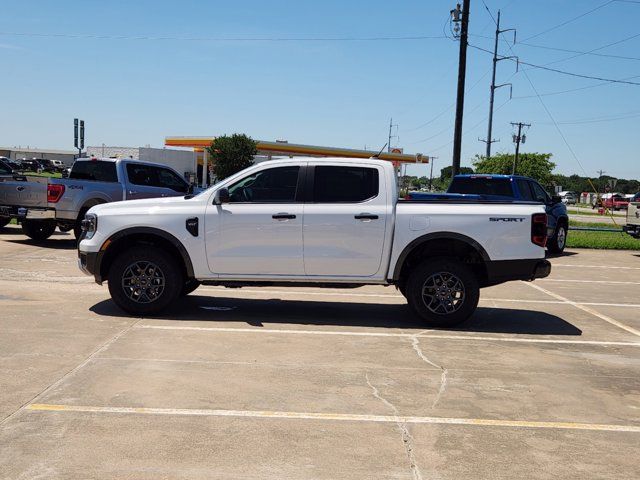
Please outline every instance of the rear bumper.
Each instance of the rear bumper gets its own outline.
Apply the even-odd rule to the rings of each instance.
[[[52,220],[56,219],[56,209],[46,208],[9,206],[0,205],[0,216],[5,217],[16,218],[19,220]]]
[[[622,227],[623,231],[635,238],[640,238],[640,225],[628,224]]]
[[[545,278],[551,273],[551,263],[545,259],[525,259],[524,260],[486,261],[487,277],[487,286],[495,285],[509,281],[518,280],[523,280],[530,281],[539,278]]]

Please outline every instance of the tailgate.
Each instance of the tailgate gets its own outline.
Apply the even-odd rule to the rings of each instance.
[[[24,181],[7,181],[5,182],[0,182],[0,205],[7,206],[32,207],[47,208],[47,184],[43,183]]]
[[[627,219],[626,221],[628,225],[640,225],[640,202],[631,202],[628,207],[627,214]]]

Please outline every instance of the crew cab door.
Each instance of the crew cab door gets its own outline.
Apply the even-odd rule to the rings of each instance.
[[[125,184],[125,195],[127,200],[185,195],[188,190],[188,183],[171,169],[158,166],[132,162],[125,163],[125,169],[127,180]]]
[[[228,186],[230,197],[228,202],[221,205],[208,204],[206,214],[206,249],[209,269],[222,277],[273,275],[291,276],[304,275],[302,235],[303,210],[302,193],[304,167],[297,163],[293,165],[282,165],[267,167],[250,173]]]
[[[360,163],[333,165],[326,165],[310,162],[308,169],[307,200],[305,204],[303,233],[304,241],[304,263],[306,276],[342,276],[367,277],[376,275],[380,270],[386,230],[392,210],[391,201],[387,198],[384,172],[380,166],[364,166]]]

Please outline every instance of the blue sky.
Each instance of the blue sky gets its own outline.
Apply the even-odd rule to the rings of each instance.
[[[455,1],[256,1],[94,1],[43,1],[3,2],[0,41],[2,114],[0,118],[0,144],[72,149],[72,118],[86,119],[88,145],[162,146],[166,135],[215,135],[240,131],[262,140],[284,138],[296,143],[379,149],[386,141],[390,116],[398,126],[399,143],[406,151],[438,156],[435,171],[451,163],[458,43],[446,38],[386,41],[245,41],[252,38],[314,38],[426,36],[442,37],[449,29],[446,18]],[[640,85],[609,84],[540,70],[525,71],[578,158],[573,157],[523,72],[515,73],[515,63],[503,60],[498,66],[497,83],[513,82],[513,100],[506,87],[497,91],[494,124],[494,152],[513,152],[511,120],[532,123],[523,151],[552,152],[559,172],[595,175],[601,169],[617,177],[640,178]],[[630,1],[484,0],[492,12],[502,8],[502,28],[517,27],[519,42],[578,51],[589,51],[640,33],[640,3]],[[477,140],[486,137],[491,55],[475,49],[469,49],[462,165],[470,165],[473,155],[485,152],[485,145]],[[572,72],[617,80],[640,75],[640,60],[573,54],[516,43],[512,50],[524,61]],[[471,0],[470,43],[491,50],[494,26],[481,0]],[[640,58],[640,36],[596,52]],[[529,40],[525,39],[602,5],[597,11]],[[152,37],[148,39],[83,38],[87,36]],[[410,173],[426,174],[427,166],[410,168]],[[513,55],[504,41],[499,52]],[[555,92],[590,87],[561,94]]]

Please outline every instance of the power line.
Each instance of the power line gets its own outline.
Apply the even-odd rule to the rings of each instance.
[[[451,104],[445,109],[437,114],[429,120],[417,126],[407,130],[403,130],[403,132],[408,133],[422,128],[432,123],[439,118],[450,111],[456,106],[455,102]],[[465,94],[467,94],[473,90],[491,71],[491,69],[489,69],[480,77],[478,79],[472,86],[465,90]]]
[[[511,60],[520,64],[529,66],[533,68],[546,70],[561,74],[582,78],[604,81],[604,82],[636,85],[640,86],[640,82],[634,82],[622,79],[612,79],[589,75],[580,74],[552,68],[541,65],[534,64],[517,59],[517,60],[510,57],[503,57],[500,58]],[[493,54],[491,51],[469,43],[469,46],[478,50],[488,53]]]
[[[620,44],[640,36],[640,33],[638,33],[620,40],[598,47],[593,49],[586,52],[580,52],[575,55],[562,59],[550,62],[544,65],[550,65],[570,60],[585,55],[616,45]]]
[[[632,60],[636,61],[640,60],[640,57],[636,57],[620,55],[599,53],[594,52],[607,47],[605,46],[588,51],[583,51],[543,45],[528,43],[520,41],[517,45],[547,50],[585,55],[626,60]],[[487,39],[492,39],[494,38],[486,35],[472,34],[468,34],[471,36]],[[567,60],[566,58],[561,61]],[[627,39],[634,38],[631,37]]]
[[[13,36],[55,38],[86,39],[113,40],[134,40],[157,41],[204,41],[227,42],[287,42],[291,41],[300,42],[320,42],[325,41],[329,42],[354,41],[402,41],[436,39],[443,39],[447,36],[379,36],[357,37],[248,37],[190,37],[168,36],[143,36],[109,35],[73,34],[43,33],[23,32],[0,32],[1,36]]]
[[[606,85],[613,85],[609,82],[602,82],[595,84],[581,87],[559,91],[553,92],[548,92],[539,94],[541,97],[558,95],[568,93],[594,88]],[[537,95],[526,95],[524,96],[516,96],[512,99],[520,99],[533,98]],[[640,75],[623,78],[623,80],[628,80],[636,78],[640,78]]]
[[[598,6],[575,17],[567,20],[561,23],[547,29],[534,35],[527,37],[523,41],[531,40],[529,39],[535,38],[557,29],[568,24],[573,22],[600,9],[614,2],[616,0],[610,0]]]

